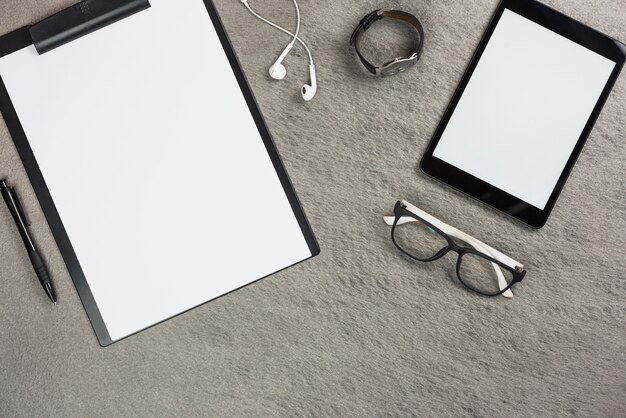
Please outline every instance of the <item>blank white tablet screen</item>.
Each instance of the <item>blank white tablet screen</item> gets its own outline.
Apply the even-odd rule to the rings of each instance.
[[[434,156],[540,209],[544,208],[615,66],[614,62],[512,11],[505,9],[449,121],[434,151]]]
[[[152,7],[40,56],[32,46],[0,58],[0,72],[108,330],[114,341],[311,256],[311,253],[202,0],[151,0]]]

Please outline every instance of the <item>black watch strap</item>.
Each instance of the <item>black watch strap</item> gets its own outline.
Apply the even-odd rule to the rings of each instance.
[[[416,52],[418,60],[421,54],[424,42],[424,31],[421,22],[413,15],[404,11],[389,9],[377,9],[368,14],[363,17],[353,32],[350,39],[350,45],[354,45],[355,50],[361,62],[364,66],[371,74],[376,75],[378,67],[368,61],[361,53],[359,49],[359,42],[362,36],[369,28],[373,23],[385,17],[402,21],[408,24],[418,32],[419,36],[419,41]]]
[[[358,25],[353,32],[350,39],[350,45],[354,45],[357,54],[361,62],[370,73],[376,76],[376,66],[372,64],[364,58],[360,51],[358,46],[360,39],[362,35],[370,26],[374,22],[383,18],[380,8],[368,14],[362,18]]]

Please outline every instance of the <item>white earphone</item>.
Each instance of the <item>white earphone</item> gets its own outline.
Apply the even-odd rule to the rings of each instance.
[[[282,80],[286,75],[287,71],[285,67],[282,63],[291,50],[296,41],[300,43],[304,48],[309,56],[310,84],[306,84],[302,87],[301,92],[302,96],[305,101],[310,101],[315,95],[317,90],[316,75],[316,71],[311,52],[307,46],[299,36],[300,24],[300,14],[298,5],[296,0],[293,0],[296,10],[297,16],[297,26],[295,34],[270,21],[261,16],[250,7],[247,0],[240,0],[252,14],[259,19],[277,29],[293,37],[292,41],[288,45],[275,62],[269,69],[269,73],[272,78],[278,80]]]
[[[287,71],[285,67],[282,63],[291,50],[297,39],[299,32],[300,28],[301,18],[298,5],[296,1],[297,0],[293,0],[296,11],[297,17],[297,25],[296,30],[293,36],[293,40],[289,43],[285,49],[280,55],[274,64],[270,67],[269,72],[271,77],[277,80],[282,80],[286,75]],[[246,0],[244,3],[249,7]]]
[[[282,62],[287,55],[290,51],[294,43],[290,43],[276,61],[269,69],[269,73],[272,78],[278,80],[282,80],[286,75],[287,71],[285,67]]]

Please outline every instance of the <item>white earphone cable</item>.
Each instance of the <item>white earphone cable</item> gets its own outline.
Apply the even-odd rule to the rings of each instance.
[[[263,17],[257,13],[251,8],[246,0],[240,0],[254,16],[273,27],[293,37],[294,41],[292,43],[296,40],[303,46],[307,53],[309,58],[310,64],[314,65],[312,55],[309,49],[302,39],[298,35],[300,24],[300,15],[298,6],[296,0],[293,0],[296,7],[297,12],[298,16],[298,27],[295,34]]]
[[[298,4],[297,5],[297,0],[293,0],[294,5],[296,10],[297,18],[297,27],[292,40],[291,45],[295,44],[295,43],[298,38],[299,33],[301,24],[301,17]]]

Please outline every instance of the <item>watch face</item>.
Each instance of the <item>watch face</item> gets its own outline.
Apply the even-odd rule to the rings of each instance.
[[[397,58],[394,60],[384,64],[380,69],[380,76],[388,76],[397,74],[406,70],[410,68],[414,65],[417,60],[417,56],[415,55],[409,58]]]

